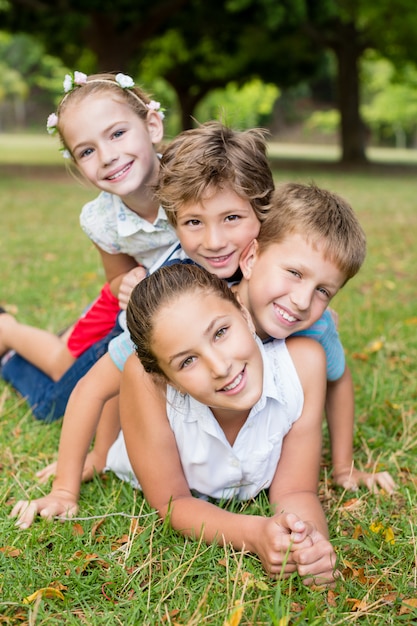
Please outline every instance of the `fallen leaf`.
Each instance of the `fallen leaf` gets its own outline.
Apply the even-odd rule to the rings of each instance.
[[[357,611],[366,612],[367,606],[368,606],[365,600],[361,600],[353,598],[347,598],[347,601],[352,603],[352,607],[350,611],[355,612]]]
[[[229,619],[224,622],[224,626],[239,626],[243,613],[244,607],[237,600],[236,605],[236,606],[232,613],[232,614]]]
[[[64,596],[61,591],[53,587],[44,587],[46,588],[41,588],[36,591],[29,596],[23,599],[23,604],[29,604],[35,600],[39,597],[50,598],[56,598],[64,600]]]
[[[334,608],[337,607],[337,601],[336,603],[337,596],[333,590],[328,590],[327,595],[327,601],[329,605],[330,606]]]
[[[369,355],[364,353],[353,353],[352,356],[352,358],[356,360],[367,361],[369,360]]]
[[[372,532],[376,534],[379,534],[383,529],[383,527],[381,523],[379,522],[372,522],[369,527]]]
[[[167,614],[162,617],[162,622],[164,622],[173,617],[176,617],[180,612],[180,610],[178,609],[173,609]]]
[[[412,610],[417,608],[417,598],[409,598],[407,599],[403,599],[401,608],[400,609],[400,615],[410,613]]]
[[[84,530],[80,523],[74,523],[72,527],[72,533],[75,535],[81,536],[84,535]]]
[[[375,353],[379,351],[383,348],[384,344],[384,342],[380,339],[376,339],[368,344],[366,348],[366,352],[371,353]]]
[[[16,557],[20,556],[21,552],[21,550],[12,546],[5,546],[1,548],[0,547],[0,552],[5,553],[3,554],[7,557]]]
[[[104,518],[100,520],[93,525],[91,531],[91,536],[94,537],[95,537],[98,530],[104,522]]]

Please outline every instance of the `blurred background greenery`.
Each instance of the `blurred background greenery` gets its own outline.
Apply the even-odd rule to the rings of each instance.
[[[273,140],[285,143],[302,143],[338,146],[338,157],[344,163],[365,163],[372,159],[371,148],[379,146],[413,150],[416,146],[417,92],[417,47],[414,42],[417,29],[417,6],[413,0],[304,0],[223,0],[213,3],[197,0],[120,0],[116,3],[110,0],[39,0],[0,0],[0,133],[39,131],[61,95],[64,74],[75,69],[88,73],[99,71],[120,71],[129,74],[166,107],[166,139],[196,123],[219,117],[231,125],[241,127],[260,126],[269,128]]]

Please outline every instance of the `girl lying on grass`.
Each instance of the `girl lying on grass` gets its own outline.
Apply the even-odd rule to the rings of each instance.
[[[235,548],[257,553],[266,571],[273,575],[299,573],[307,584],[332,582],[334,578],[335,554],[329,541],[326,520],[317,495],[321,447],[322,418],[326,388],[326,365],[324,351],[318,343],[309,339],[276,340],[264,345],[257,339],[249,315],[240,306],[226,283],[197,266],[178,264],[162,268],[135,287],[127,311],[128,325],[139,359],[132,355],[128,360],[122,376],[120,407],[124,439],[137,482],[150,504],[182,534],[210,542],[231,543]],[[267,489],[274,514],[270,517],[231,513],[208,500],[252,499],[263,489]],[[120,436],[121,447],[114,456],[121,471],[124,442]]]
[[[258,555],[266,571],[272,576],[298,573],[307,585],[333,582],[336,557],[328,538],[327,523],[317,495],[321,448],[322,418],[326,388],[326,359],[321,344],[308,338],[272,341],[264,345],[257,338],[249,315],[239,304],[226,282],[195,265],[179,264],[160,268],[134,288],[127,311],[128,325],[138,353],[129,357],[123,370],[120,394],[121,433],[107,454],[107,467],[142,490],[149,503],[182,534],[211,542],[228,543]],[[59,470],[53,495],[33,502],[19,501],[10,514],[19,517],[18,525],[27,529],[38,510],[43,517],[71,517],[77,511],[77,494],[58,489]],[[233,513],[214,503],[219,501],[251,499],[267,488],[273,513],[271,517]]]

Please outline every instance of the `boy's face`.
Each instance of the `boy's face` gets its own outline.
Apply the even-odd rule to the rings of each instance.
[[[190,203],[182,206],[177,215],[177,223],[176,232],[183,249],[190,258],[205,269],[221,278],[231,278],[238,268],[241,254],[252,240],[258,236],[260,223],[249,201],[242,198],[229,188],[210,191],[203,197],[200,203]]]
[[[272,337],[277,338],[284,338],[296,332],[307,328],[320,318],[332,298],[345,282],[345,276],[331,260],[325,258],[321,245],[313,245],[303,236],[297,233],[291,233],[282,242],[272,244],[259,254],[257,243],[253,242],[243,254],[240,262],[244,279],[237,289],[242,302],[251,313],[258,335],[262,338]]]

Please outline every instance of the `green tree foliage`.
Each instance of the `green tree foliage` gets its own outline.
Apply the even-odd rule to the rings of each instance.
[[[362,108],[364,118],[376,137],[384,141],[394,141],[397,147],[404,147],[415,144],[415,137],[417,125],[417,68],[412,64],[403,65],[399,71],[388,59],[375,58],[374,54],[363,62],[364,104]]]
[[[340,115],[340,129],[342,149],[342,160],[346,162],[356,162],[365,161],[366,130],[360,114],[360,62],[366,50],[377,50],[398,64],[406,59],[417,61],[417,52],[415,44],[415,34],[417,30],[417,10],[414,0],[329,0],[306,0],[305,5],[306,10],[303,28],[307,35],[315,41],[319,47],[332,50],[337,60],[337,104]]]
[[[36,33],[37,38],[42,42],[49,53],[58,56],[69,67],[79,66],[80,70],[88,72],[92,71],[127,70],[132,68],[145,41],[151,39],[161,32],[176,13],[189,3],[189,0],[155,0],[151,2],[143,0],[120,0],[116,3],[112,0],[12,0],[2,0],[8,7],[0,7],[0,28],[14,32]],[[91,54],[84,54],[87,49]]]
[[[62,91],[62,84],[63,66],[59,60],[49,55],[45,55],[43,47],[38,41],[26,34],[20,34],[13,36],[4,32],[0,32],[0,129],[3,125],[4,118],[11,115],[13,125],[24,126],[26,119],[26,107],[29,100],[29,96],[35,92],[45,94],[52,108],[53,94]]]
[[[227,85],[225,89],[215,90],[209,94],[197,108],[196,113],[197,120],[220,119],[225,123],[236,127],[247,128],[259,126],[268,126],[275,101],[279,98],[280,93],[278,88],[272,84],[265,84],[257,78],[239,88],[237,84],[232,82]]]
[[[14,0],[2,15],[1,27],[16,31],[36,32],[49,53],[58,54],[65,64],[83,71],[110,70],[126,71],[136,76],[142,74],[142,66],[153,69],[153,77],[162,76],[174,89],[180,105],[183,128],[189,127],[197,104],[213,89],[223,87],[233,80],[240,86],[255,77],[280,86],[292,85],[314,71],[319,58],[317,51],[305,36],[297,35],[298,14],[294,9],[295,5],[303,6],[301,1],[271,2],[267,0],[224,0],[210,4],[204,0],[155,0],[151,3],[140,0],[119,0],[116,7],[113,0],[35,0]]]
[[[346,163],[365,161],[365,128],[360,113],[360,62],[366,50],[378,51],[398,65],[405,60],[417,61],[415,34],[417,30],[417,9],[414,0],[289,0],[220,0],[210,3],[205,0],[119,0],[111,0],[3,0],[0,6],[0,27],[14,31],[35,32],[49,53],[58,54],[66,65],[88,72],[95,70],[112,70],[126,71],[136,76],[142,74],[142,66],[151,67],[173,87],[180,105],[183,127],[189,127],[196,107],[209,92],[233,81],[239,86],[255,78],[284,88],[315,77],[325,52],[331,50],[337,61],[336,88],[343,159]]]

